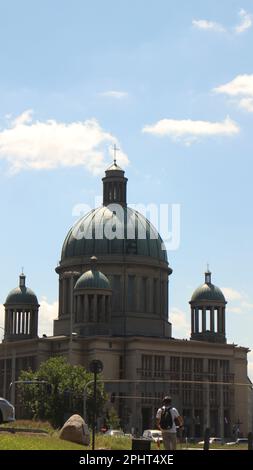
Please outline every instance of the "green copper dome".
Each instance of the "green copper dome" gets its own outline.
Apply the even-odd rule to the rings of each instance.
[[[121,207],[121,214],[115,213],[110,206],[103,206],[93,210],[79,220],[70,230],[63,244],[61,259],[63,261],[71,257],[91,256],[95,253],[98,257],[106,255],[137,255],[151,257],[162,261],[167,262],[167,253],[163,241],[152,224],[140,213],[128,207]],[[104,235],[108,229],[111,234],[112,230],[116,229],[116,237],[111,239]]]
[[[111,289],[110,283],[108,279],[102,272],[93,269],[86,272],[80,276],[75,285],[75,289]]]
[[[193,293],[192,297],[191,298],[191,302],[206,301],[214,301],[219,302],[226,303],[226,300],[220,288],[216,286],[211,283],[211,274],[209,271],[205,273],[205,283],[197,288]]]
[[[17,287],[12,290],[11,290],[6,299],[5,304],[6,305],[34,305],[38,306],[38,300],[36,295],[30,288],[26,287],[25,282],[25,276],[22,274],[20,277],[20,282],[19,287]]]

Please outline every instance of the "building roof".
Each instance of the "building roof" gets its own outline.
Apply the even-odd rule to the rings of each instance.
[[[20,285],[12,290],[11,290],[6,299],[5,304],[5,305],[9,305],[13,304],[18,305],[25,305],[23,304],[37,306],[39,305],[37,297],[35,293],[29,288],[25,285],[25,277],[22,273],[22,275],[20,275]]]
[[[119,171],[124,172],[124,171],[116,162],[115,160],[105,171],[107,172],[108,171]]]
[[[112,255],[137,255],[150,257],[167,262],[167,253],[162,239],[152,224],[141,214],[132,208],[126,207],[120,207],[120,212],[115,213],[110,207],[103,206],[91,211],[80,219],[70,230],[64,242],[62,250],[61,261],[65,260],[72,257],[91,256],[95,253],[97,256]],[[107,234],[107,229],[111,234],[115,227],[116,233],[111,240]]]
[[[75,289],[111,289],[110,283],[107,277],[101,272],[97,270],[92,269],[82,274],[75,284]]]
[[[191,298],[191,302],[206,301],[212,301],[226,303],[226,300],[220,288],[211,283],[211,273],[212,272],[208,271],[205,274],[205,283],[198,287],[193,293]]]

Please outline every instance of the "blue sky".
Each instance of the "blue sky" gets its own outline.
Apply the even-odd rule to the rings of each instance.
[[[80,202],[94,206],[94,198],[101,193],[101,176],[110,159],[109,147],[116,142],[123,152],[118,157],[129,178],[128,198],[131,203],[177,203],[181,205],[181,240],[179,249],[168,253],[173,273],[170,279],[170,304],[175,336],[187,337],[190,314],[188,303],[192,292],[202,281],[206,263],[210,263],[214,283],[227,289],[227,335],[231,342],[252,347],[252,267],[253,263],[252,174],[253,73],[251,60],[253,41],[253,3],[247,0],[199,1],[113,1],[59,0],[27,1],[0,1],[0,204],[2,224],[0,257],[2,270],[0,293],[0,303],[4,301],[9,290],[16,285],[21,266],[25,267],[27,282],[36,292],[42,304],[42,333],[56,310],[58,283],[54,269],[60,257],[61,246],[68,230],[76,219],[72,214],[73,207]]]

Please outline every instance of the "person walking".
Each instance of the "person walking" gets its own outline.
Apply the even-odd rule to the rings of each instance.
[[[177,444],[177,427],[182,428],[183,424],[183,420],[176,408],[172,406],[172,400],[170,396],[165,396],[162,402],[162,407],[158,409],[156,416],[156,422],[157,426],[162,432],[163,442],[165,450],[176,450]]]

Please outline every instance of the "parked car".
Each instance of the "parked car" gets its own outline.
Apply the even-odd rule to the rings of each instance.
[[[156,430],[157,429],[153,430],[144,430],[143,434],[143,438],[152,441],[157,442],[159,440],[161,443],[162,441],[162,432],[160,430]]]
[[[115,437],[124,437],[125,435],[123,431],[121,430],[116,430],[110,429],[103,434],[106,435],[107,435]]]
[[[4,398],[0,397],[0,424],[4,422],[11,422],[15,421],[15,409],[13,405],[7,400]]]
[[[237,438],[236,441],[226,443],[228,444],[226,445],[237,445],[248,444],[248,438]]]
[[[222,438],[214,437],[210,437],[209,440],[209,444],[223,444],[224,442]],[[203,440],[199,442],[198,443],[198,444],[203,445],[204,445],[204,440]]]

